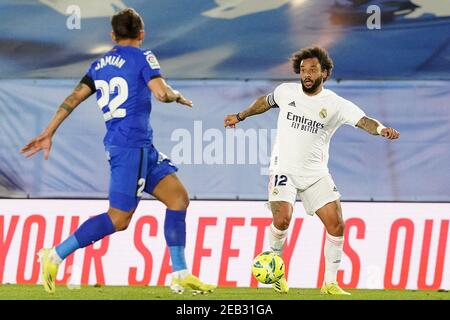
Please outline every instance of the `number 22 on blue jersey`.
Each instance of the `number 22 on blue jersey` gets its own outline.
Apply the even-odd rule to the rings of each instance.
[[[120,77],[115,77],[110,79],[109,83],[104,80],[95,80],[95,87],[101,91],[101,95],[98,99],[98,106],[102,110],[105,123],[113,118],[124,118],[126,115],[126,109],[120,107],[128,98],[128,83],[124,78]],[[117,89],[117,94],[114,98],[110,99],[110,96],[116,93]]]

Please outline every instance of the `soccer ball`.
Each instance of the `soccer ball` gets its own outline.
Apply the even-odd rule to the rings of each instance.
[[[260,282],[266,284],[271,284],[276,282],[280,280],[284,276],[285,272],[285,267],[283,259],[275,253],[270,251],[266,251],[261,253],[254,258],[252,268],[252,273],[255,278]]]

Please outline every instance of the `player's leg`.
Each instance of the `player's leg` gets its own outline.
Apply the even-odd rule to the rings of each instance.
[[[300,194],[307,213],[311,215],[316,213],[323,223],[326,230],[326,236],[324,249],[325,263],[325,267],[324,284],[320,293],[333,294],[348,294],[338,286],[336,278],[341,259],[344,240],[344,224],[341,207],[339,200],[340,196],[330,175],[322,178]]]
[[[42,278],[45,290],[50,293],[55,293],[55,281],[59,265],[65,258],[78,249],[86,247],[117,231],[121,231],[126,229],[131,219],[134,209],[130,211],[125,211],[115,208],[109,208],[108,212],[97,215],[86,220],[76,231],[60,244],[53,248],[44,248],[40,250],[38,254],[42,267]]]
[[[107,236],[117,231],[121,231],[126,230],[130,222],[135,209],[123,210],[110,207],[106,213],[103,213],[90,218],[83,223],[72,235],[56,247],[53,253],[52,251],[52,257],[57,263],[61,263],[66,257],[79,248],[83,248],[102,239]]]
[[[203,292],[213,291],[215,286],[206,284],[201,281],[190,273],[187,267],[185,257],[186,235],[186,214],[189,204],[189,197],[185,188],[174,172],[159,181],[152,193],[157,199],[167,206],[164,224],[164,233],[167,245],[168,246],[172,262],[172,277],[171,290],[177,293],[181,293],[186,289]]]
[[[184,253],[186,241],[186,212],[189,205],[189,197],[186,190],[176,175],[173,173],[161,179],[152,192],[153,196],[160,201],[167,207],[164,222],[164,233],[171,257],[173,272],[187,275],[188,272]]]
[[[145,176],[146,172],[143,168],[146,168],[146,153],[143,149],[129,149],[115,148],[110,151],[111,175],[110,188],[109,195],[110,207],[107,212],[92,217],[87,220],[71,235],[65,240],[55,247],[50,249],[46,248],[40,250],[39,255],[42,268],[42,278],[45,290],[50,293],[55,293],[55,280],[59,264],[68,256],[79,248],[83,248],[117,231],[121,231],[126,229],[136,208],[140,198],[139,186],[146,183],[141,177]],[[131,174],[133,172],[137,173],[135,175]]]
[[[297,190],[290,176],[272,172],[270,176],[268,188],[269,194],[269,207],[272,212],[273,220],[269,230],[269,242],[271,250],[281,256],[286,240],[288,230],[290,223],[297,194]],[[273,284],[273,288],[276,292],[283,293],[288,293],[289,287],[285,277]]]
[[[282,252],[286,241],[287,234],[291,219],[293,210],[293,205],[286,201],[270,201],[269,206],[272,212],[273,220],[270,226],[269,231],[269,242],[271,250],[280,256],[282,256]]]
[[[297,193],[297,189],[294,184],[291,177],[287,175],[271,172],[268,185],[268,206],[272,213],[273,220],[270,226],[269,239],[271,250],[281,256],[286,239],[288,228],[291,220],[293,209],[293,205],[295,204]]]
[[[186,189],[178,178],[175,173],[178,169],[163,154],[159,153],[153,147],[151,152],[149,152],[147,183],[145,191],[151,194],[157,199],[167,206],[164,224],[164,234],[171,258],[173,271],[171,289],[175,292],[182,293],[185,288],[203,292],[212,291],[215,286],[205,284],[196,277],[190,274],[188,270],[185,258],[186,232],[186,212],[189,205],[189,197]]]
[[[289,225],[291,220],[293,209],[293,205],[286,201],[270,201],[269,206],[272,212],[273,220],[269,228],[269,242],[271,250],[280,256],[282,256],[282,252],[285,244]],[[283,278],[273,284],[272,286],[275,291],[281,293],[288,293],[289,287],[285,276]]]
[[[322,295],[323,294],[349,295],[350,293],[346,292],[339,287],[337,281],[337,272],[341,261],[344,239],[344,222],[342,216],[342,211],[339,199],[328,203],[316,211],[316,213],[323,223],[326,229],[326,236],[324,248],[325,264],[324,284],[321,290]]]

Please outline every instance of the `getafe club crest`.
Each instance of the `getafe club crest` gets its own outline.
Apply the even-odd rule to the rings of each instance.
[[[319,116],[323,119],[327,117],[327,110],[324,108],[323,107],[319,113]]]

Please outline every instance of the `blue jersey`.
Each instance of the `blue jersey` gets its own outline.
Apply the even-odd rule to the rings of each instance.
[[[137,147],[150,147],[152,143],[152,129],[150,125],[151,99],[151,92],[147,86],[148,81],[161,76],[159,64],[154,54],[148,50],[144,50],[131,46],[121,46],[117,45],[102,57],[90,65],[87,76],[94,81],[97,94],[97,100],[106,124],[107,132],[104,138],[104,146]]]

